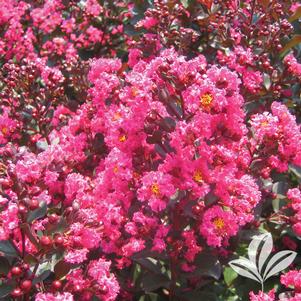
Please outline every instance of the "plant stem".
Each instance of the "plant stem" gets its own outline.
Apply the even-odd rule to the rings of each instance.
[[[172,301],[173,301],[175,296],[176,282],[176,269],[175,271],[176,266],[176,262],[174,258],[175,257],[171,257],[170,261],[171,279],[169,294],[169,300]]]

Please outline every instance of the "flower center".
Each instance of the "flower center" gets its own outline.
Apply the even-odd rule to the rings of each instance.
[[[121,114],[118,112],[117,112],[113,115],[112,120],[112,121],[116,121],[120,119],[121,118]]]
[[[125,142],[127,139],[126,135],[122,135],[120,136],[119,137],[119,141],[121,142]]]
[[[151,189],[152,193],[156,195],[159,195],[160,193],[160,189],[158,184],[157,183],[153,183],[155,184],[152,184]]]
[[[134,87],[133,86],[131,90],[132,96],[136,97],[137,96],[139,92],[138,88]]]
[[[116,164],[113,169],[113,172],[116,173],[118,172],[118,166]]]
[[[198,183],[202,182],[203,180],[202,173],[198,170],[196,171],[195,172],[193,176],[193,180]]]
[[[217,230],[222,230],[225,226],[224,220],[223,219],[218,217],[219,218],[215,218],[213,221],[213,225],[214,224]]]
[[[2,134],[5,135],[8,133],[8,128],[7,127],[3,127],[1,130]]]
[[[261,121],[261,126],[264,127],[268,126],[268,121],[263,121],[262,123]]]
[[[207,93],[203,94],[200,98],[201,105],[204,107],[210,107],[211,104],[213,100],[213,95],[210,93]]]

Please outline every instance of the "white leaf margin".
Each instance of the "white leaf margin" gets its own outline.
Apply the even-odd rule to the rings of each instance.
[[[267,268],[266,266],[265,272],[263,276],[264,281],[271,277],[272,276],[285,269],[292,263],[297,255],[297,253],[293,251],[287,250],[285,251],[281,251],[275,254],[268,263]],[[274,264],[281,259],[281,261],[275,265]]]
[[[238,274],[240,275],[256,281],[260,283],[262,283],[263,280],[260,274],[258,273],[257,268],[252,261],[249,260],[245,258],[241,258],[239,259],[233,260],[229,262],[230,267]]]
[[[264,270],[263,269],[265,263],[268,259],[271,253],[273,248],[273,244],[272,235],[269,233],[265,233],[254,237],[249,245],[248,250],[248,255],[249,259],[245,258],[236,259],[229,262],[230,267],[238,274],[242,276],[256,281],[262,284],[262,288],[265,280],[285,269],[296,259],[297,253],[293,251],[289,250],[281,251],[273,255],[273,256],[268,262]],[[259,259],[257,265],[257,255],[260,246],[263,241],[265,241],[260,249]]]

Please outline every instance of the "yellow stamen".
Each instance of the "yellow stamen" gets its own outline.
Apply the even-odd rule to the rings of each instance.
[[[131,90],[132,96],[136,97],[137,96],[139,91],[138,88],[134,87],[133,86]]]
[[[200,98],[201,105],[204,107],[210,107],[211,104],[213,100],[213,95],[209,93],[204,93],[206,94],[203,94]]]
[[[152,184],[151,189],[152,193],[156,195],[159,195],[160,193],[160,189],[158,184],[157,183],[153,183],[155,184]]]
[[[1,130],[2,134],[5,135],[8,133],[8,128],[7,127],[3,127]]]
[[[225,227],[225,223],[223,219],[218,217],[219,218],[215,218],[213,221],[213,225],[214,224],[217,230],[221,230]]]
[[[198,183],[202,182],[203,180],[202,173],[198,170],[196,170],[193,176],[193,180]]]
[[[120,113],[118,112],[116,112],[112,118],[112,121],[116,121],[120,119],[122,117]]]
[[[126,135],[121,135],[119,138],[120,143],[121,142],[125,142],[127,139]]]
[[[268,121],[263,121],[262,123],[261,121],[261,126],[265,127],[268,126],[269,122],[268,124]]]
[[[118,166],[116,164],[113,169],[113,172],[116,173],[118,172]]]

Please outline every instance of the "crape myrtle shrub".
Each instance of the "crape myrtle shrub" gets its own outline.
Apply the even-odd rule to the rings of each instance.
[[[300,251],[301,223],[301,135],[299,126],[301,65],[299,61],[301,36],[300,27],[301,5],[296,1],[209,1],[78,1],[56,0],[34,1],[0,0],[0,111],[0,217],[0,297],[4,300],[135,300],[139,301],[156,300],[258,300],[301,300],[301,286],[300,257],[281,276],[269,278],[265,294],[253,281],[238,276],[228,265],[229,260],[247,255],[247,246],[252,236],[266,230],[272,233],[276,251],[286,249]]]

